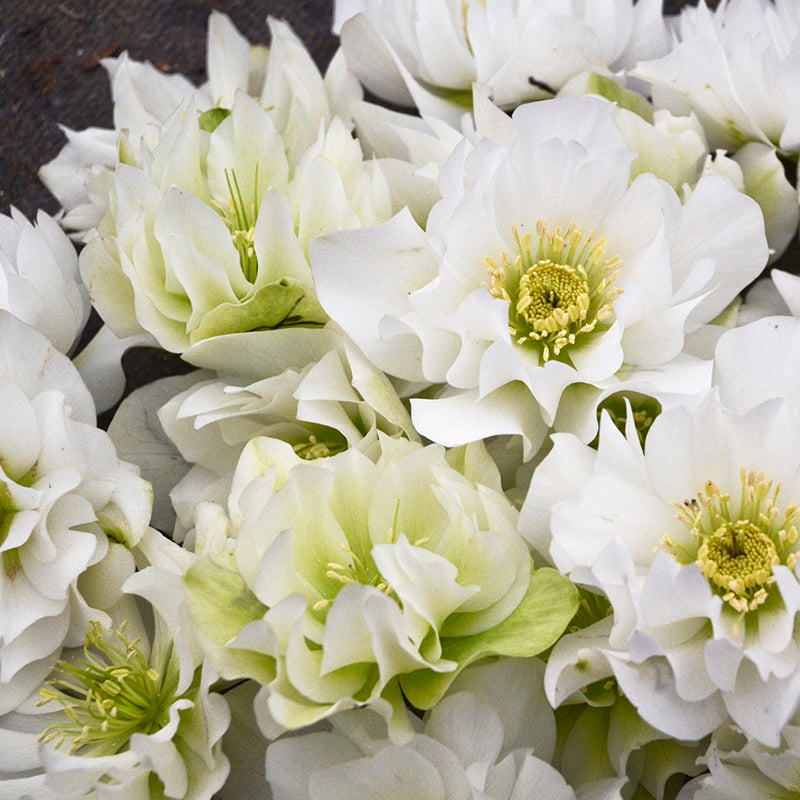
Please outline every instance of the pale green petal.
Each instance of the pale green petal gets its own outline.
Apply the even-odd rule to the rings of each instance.
[[[247,623],[262,619],[267,610],[247,587],[242,578],[237,573],[215,564],[210,558],[200,560],[188,570],[183,578],[189,611],[198,637],[207,653],[222,677],[233,679],[245,677],[253,678],[264,684],[270,682],[275,676],[274,659],[253,651],[225,647]]]
[[[493,628],[481,634],[442,640],[442,656],[458,663],[458,670],[444,674],[419,671],[401,677],[400,684],[408,700],[417,708],[431,708],[437,703],[459,671],[471,663],[489,655],[501,655],[524,657],[536,655],[552,645],[564,631],[578,607],[578,592],[573,584],[554,570],[546,568],[532,572],[528,592],[516,610],[505,620]]]

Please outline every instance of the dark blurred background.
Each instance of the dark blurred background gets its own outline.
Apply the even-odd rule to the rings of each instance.
[[[106,73],[98,62],[126,50],[134,60],[149,60],[165,72],[181,72],[197,84],[205,79],[206,24],[210,11],[215,8],[228,14],[243,34],[254,43],[269,44],[265,19],[269,15],[286,20],[303,40],[322,70],[327,66],[338,44],[331,30],[333,0],[0,0],[0,212],[7,213],[12,204],[31,219],[39,208],[54,214],[59,208],[37,177],[39,166],[55,157],[65,142],[59,124],[78,130],[93,126],[112,127],[111,103]],[[124,363],[129,380],[128,391],[162,375],[186,371],[189,367],[172,355],[157,350],[140,349],[128,354]],[[687,0],[665,0],[665,12],[676,13]],[[94,314],[83,341],[97,329],[99,321]],[[109,412],[99,419],[105,427],[110,419]]]

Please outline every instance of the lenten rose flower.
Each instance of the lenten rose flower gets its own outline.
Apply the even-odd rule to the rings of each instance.
[[[616,124],[610,104],[594,97],[577,97],[538,102],[517,108],[512,118],[514,137],[502,144],[485,139],[471,149],[465,140],[441,170],[441,200],[433,207],[424,232],[405,211],[375,228],[331,233],[315,240],[310,253],[321,305],[380,369],[402,380],[439,385],[424,398],[412,399],[412,419],[420,434],[451,447],[479,437],[513,433],[524,437],[527,459],[539,448],[548,427],[574,431],[588,442],[596,432],[595,407],[602,397],[635,382],[637,391],[699,391],[709,385],[711,363],[692,355],[692,337],[700,333],[762,269],[768,254],[759,206],[718,175],[701,178],[684,205],[671,187],[648,172],[630,182],[630,164],[635,157]]]
[[[92,400],[70,361],[51,346],[44,337],[6,312],[0,312],[0,430],[0,631],[0,715],[16,708],[51,670],[63,647],[75,647],[83,638],[88,620],[109,621],[106,611],[117,601],[118,587],[135,566],[129,548],[137,544],[147,528],[152,500],[150,489],[133,466],[120,461],[107,434],[96,428]]]
[[[317,300],[307,259],[309,242],[320,232],[381,222],[393,213],[389,189],[377,163],[366,163],[345,122],[336,116],[327,122],[327,107],[317,108],[313,140],[296,151],[280,131],[277,111],[238,91],[231,109],[208,117],[191,100],[166,122],[157,145],[142,165],[121,163],[115,175],[110,212],[80,255],[80,269],[96,308],[114,333],[121,337],[150,332],[161,346],[199,366],[223,369],[257,379],[318,358],[332,346],[330,335],[322,329],[327,319]]]
[[[284,442],[263,438],[251,439],[238,463],[227,511],[208,503],[198,506],[196,539],[199,553],[206,553],[184,575],[188,606],[202,645],[223,678],[255,678],[263,687],[256,701],[257,715],[266,735],[311,724],[339,711],[368,704],[389,720],[394,737],[409,736],[403,697],[418,708],[433,708],[461,669],[487,655],[532,656],[555,641],[575,611],[574,587],[550,569],[532,571],[531,556],[516,529],[517,513],[501,493],[497,469],[479,444],[446,454],[443,448],[383,437],[383,453],[377,464],[355,449],[306,463]]]
[[[107,627],[91,621],[82,646],[62,651],[61,658],[39,692],[39,703],[30,700],[0,720],[0,737],[4,737],[4,760],[1,786],[11,791],[0,796],[38,800],[68,800],[88,797],[103,800],[123,796],[132,800],[158,800],[165,797],[186,800],[209,800],[225,781],[229,766],[220,741],[231,717],[224,697],[209,690],[216,675],[204,662],[179,601],[181,583],[178,564],[191,556],[150,528],[136,547],[141,570],[119,587],[107,587],[122,593]],[[147,601],[152,596],[156,601],[151,609]]]
[[[558,704],[588,681],[612,677],[646,722],[675,738],[699,738],[715,730],[729,715],[747,735],[769,746],[778,746],[782,729],[800,706],[800,650],[796,618],[800,607],[799,541],[795,524],[800,493],[800,416],[795,402],[778,396],[740,410],[727,409],[713,391],[690,407],[665,409],[652,424],[643,449],[631,425],[624,435],[605,418],[596,452],[566,433],[555,437],[553,449],[536,471],[521,517],[521,529],[533,544],[546,551],[561,572],[609,600],[613,615],[582,631],[583,645],[570,645],[577,656],[566,671],[555,660],[545,684],[551,701]]]
[[[74,347],[88,319],[90,308],[88,293],[81,281],[78,271],[78,257],[74,247],[53,218],[42,211],[38,212],[35,225],[28,222],[13,206],[10,216],[0,215],[0,306],[45,335],[60,352],[69,354]]]
[[[570,77],[587,70],[604,71],[624,69],[645,58],[654,58],[667,52],[666,31],[659,2],[619,0],[612,3],[559,1],[546,4],[521,0],[503,0],[487,3],[482,0],[336,0],[334,11],[334,31],[341,34],[342,46],[351,68],[372,93],[397,105],[415,106],[424,114],[454,122],[471,104],[473,82],[486,83],[497,105],[510,110],[525,102],[554,96]]]

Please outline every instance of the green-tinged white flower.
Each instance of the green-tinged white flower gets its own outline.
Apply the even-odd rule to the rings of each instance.
[[[230,717],[226,700],[209,689],[217,674],[203,662],[203,654],[191,630],[180,578],[195,557],[151,528],[146,531],[134,550],[139,571],[129,577],[108,575],[101,590],[116,601],[103,622],[89,621],[82,647],[65,648],[49,676],[33,695],[13,712],[0,717],[0,739],[4,745],[0,763],[0,797],[4,800],[77,800],[82,797],[103,800],[124,796],[127,800],[209,800],[223,784],[228,773],[228,760],[220,748]]]
[[[399,745],[389,739],[385,722],[370,709],[344,712],[331,718],[332,729],[283,738],[271,744],[267,752],[267,773],[274,800],[371,800],[379,796],[388,800],[407,800],[411,798],[510,800],[523,797],[545,797],[549,800],[576,800],[575,792],[549,763],[555,740],[554,716],[544,697],[541,684],[543,664],[532,659],[505,659],[469,668],[458,677],[445,697],[421,721],[410,719],[416,734],[406,743]],[[599,800],[619,800],[619,781],[605,792],[591,795]]]
[[[531,103],[518,108],[511,119],[491,124],[500,142],[485,137],[473,147],[465,139],[442,169],[439,183],[442,199],[432,208],[424,232],[405,211],[373,229],[336,232],[317,238],[310,252],[321,305],[380,369],[403,380],[439,384],[411,402],[414,425],[422,435],[451,447],[497,434],[521,435],[529,459],[542,444],[548,427],[572,431],[588,442],[596,433],[595,407],[606,395],[627,389],[653,395],[699,392],[709,385],[711,365],[704,339],[721,335],[723,327],[709,325],[759,272],[768,258],[762,215],[757,205],[717,175],[699,179],[685,204],[670,185],[648,172],[631,179],[631,163],[636,157],[615,120],[612,104],[595,97],[576,97]]]
[[[53,218],[42,211],[38,212],[35,225],[28,222],[13,206],[10,216],[0,215],[0,306],[45,335],[60,352],[67,354],[73,349],[88,319],[90,308],[88,293],[81,282],[78,270],[78,258],[74,247]]]
[[[416,106],[424,115],[446,119],[455,124],[462,113],[470,108],[474,82],[487,85],[497,105],[508,110],[528,101],[551,97],[574,75],[587,70],[621,70],[644,58],[654,58],[667,52],[666,30],[659,3],[648,0],[634,4],[628,0],[616,0],[611,3],[558,0],[546,4],[519,0],[501,0],[489,3],[479,0],[335,0],[334,31],[340,34],[348,63],[370,92],[395,104]]]
[[[354,448],[330,458],[304,462],[287,443],[256,437],[244,450],[235,474],[227,516],[209,503],[198,509],[196,540],[199,552],[219,554],[193,564],[184,577],[189,606],[201,642],[223,677],[252,677],[265,686],[258,700],[266,732],[304,726],[340,710],[368,704],[388,718],[397,736],[405,727],[401,695],[418,708],[432,708],[462,668],[486,655],[533,655],[553,643],[573,614],[576,603],[573,586],[550,570],[532,571],[531,556],[516,530],[516,512],[500,492],[498,470],[478,444],[446,454],[442,448],[382,437],[383,453],[376,464]]]
[[[129,549],[139,541],[148,525],[152,500],[150,488],[132,465],[120,461],[107,434],[96,428],[92,400],[70,361],[51,346],[43,336],[5,312],[0,312],[0,478],[0,715],[14,709],[31,693],[51,669],[63,647],[75,647],[82,639],[89,619],[108,622],[107,612],[119,597],[119,585],[134,568]]]
[[[116,171],[109,213],[80,256],[81,272],[100,315],[120,338],[149,331],[162,346],[201,366],[217,367],[258,378],[316,359],[331,347],[330,335],[322,329],[328,318],[317,301],[307,257],[309,241],[322,232],[384,221],[392,212],[389,190],[377,163],[367,163],[343,120],[318,107],[314,138],[298,150],[282,131],[276,109],[266,107],[240,90],[231,107],[209,119],[208,112],[200,116],[193,100],[182,106],[161,129],[158,144],[140,166],[123,162]]]
[[[83,651],[60,662],[42,693],[44,709],[60,704],[63,710],[46,715],[49,724],[40,737],[46,787],[63,800],[90,796],[99,800],[124,795],[128,800],[209,800],[225,781],[229,763],[221,748],[221,739],[229,721],[229,712],[223,696],[209,692],[210,679],[199,665],[188,677],[182,675],[178,649],[158,615],[153,642],[127,637],[124,625],[110,634],[95,624],[90,625]]]
[[[39,175],[64,208],[63,226],[77,238],[84,239],[92,228],[97,227],[106,213],[120,154],[117,144],[119,132],[126,131],[125,157],[137,161],[158,143],[161,125],[190,97],[200,112],[212,111],[209,120],[222,109],[231,109],[236,91],[244,91],[274,111],[274,119],[292,151],[301,151],[316,138],[320,113],[346,115],[348,103],[362,94],[340,55],[334,58],[323,81],[308,51],[286,23],[269,18],[270,48],[249,44],[226,15],[215,11],[209,16],[206,67],[208,80],[198,88],[180,74],[167,75],[149,63],[137,62],[124,53],[117,58],[103,59],[102,64],[108,73],[113,104],[114,129],[92,128],[81,131],[63,129],[68,141],[56,158],[42,167]]]

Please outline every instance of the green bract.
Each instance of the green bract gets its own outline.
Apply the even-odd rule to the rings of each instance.
[[[200,638],[217,669],[227,678],[251,677],[268,686],[266,705],[273,720],[286,729],[306,725],[344,708],[370,703],[397,722],[403,694],[418,709],[434,706],[463,667],[487,655],[532,656],[549,647],[563,631],[577,608],[577,592],[571,583],[551,569],[534,570],[528,548],[516,529],[517,513],[501,492],[498,471],[480,444],[447,453],[442,447],[383,439],[383,454],[376,464],[354,449],[314,462],[303,462],[286,443],[259,437],[248,444],[237,467],[227,515],[202,513],[196,537],[202,551],[227,554],[202,558],[184,576],[189,608]]]

